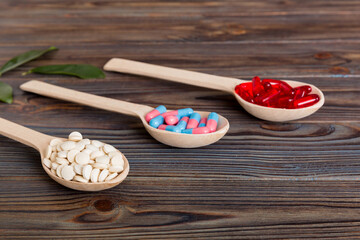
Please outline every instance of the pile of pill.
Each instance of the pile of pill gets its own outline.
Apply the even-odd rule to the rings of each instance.
[[[235,91],[240,97],[249,102],[259,105],[267,107],[279,108],[294,109],[308,107],[313,105],[319,101],[320,97],[316,94],[310,94],[312,90],[311,86],[305,85],[293,88],[285,82],[280,80],[268,79],[264,79],[262,80],[257,76],[252,79],[252,82],[244,83],[240,84],[236,86]]]
[[[124,165],[124,161],[121,152],[116,149],[112,146],[96,140],[83,139],[81,133],[77,132],[72,132],[66,141],[55,138],[49,144],[46,151],[46,155],[43,160],[43,164],[50,169],[53,174],[63,179],[71,181],[71,180],[84,183],[93,182],[91,183],[109,181],[117,177],[119,173],[123,171]]]
[[[212,112],[205,118],[201,118],[201,115],[190,108],[181,109],[167,112],[166,106],[160,105],[150,112],[146,114],[145,119],[149,124],[151,126],[158,129],[163,130],[179,133],[190,134],[205,134],[215,132],[217,128],[219,118],[218,113]]]

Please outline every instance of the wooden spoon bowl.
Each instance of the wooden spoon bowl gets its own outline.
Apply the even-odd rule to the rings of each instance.
[[[281,122],[294,120],[303,118],[312,114],[316,111],[323,106],[325,97],[320,89],[313,85],[307,84],[313,88],[311,94],[316,94],[320,97],[320,101],[313,105],[305,108],[291,109],[278,108],[274,108],[266,107],[251,103],[245,100],[238,95],[235,91],[235,85],[234,87],[233,94],[239,103],[247,112],[256,117],[265,120],[276,122]],[[301,82],[286,80],[281,80],[287,82],[290,86],[295,87],[300,86],[305,84]]]
[[[217,131],[212,133],[206,134],[187,134],[171,132],[157,129],[152,127],[147,123],[145,119],[145,114],[141,119],[146,129],[151,136],[160,142],[167,145],[176,147],[181,148],[195,148],[204,146],[209,145],[216,142],[224,136],[227,132],[229,128],[229,123],[227,119],[220,115],[219,116]],[[211,112],[206,112],[196,111],[203,117],[207,117]]]

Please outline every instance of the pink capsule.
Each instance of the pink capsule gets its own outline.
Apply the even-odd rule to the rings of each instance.
[[[193,109],[189,108],[184,108],[186,109],[182,109],[166,112],[165,112],[161,114],[164,118],[171,115],[177,115],[181,117],[185,116],[189,116],[193,113]]]
[[[206,127],[202,127],[198,128],[194,128],[192,132],[194,134],[205,134],[210,133],[210,129]]]
[[[157,128],[160,130],[165,130],[168,125],[164,124],[162,124]]]
[[[206,126],[207,118],[201,118],[200,122],[198,127],[205,127]]]
[[[195,128],[182,130],[181,133],[190,134],[205,134],[210,133],[210,130],[206,127],[201,127],[199,128]]]
[[[215,132],[217,128],[219,117],[217,113],[213,112],[212,112],[208,115],[206,127],[211,131],[209,132]]]
[[[146,114],[145,119],[148,122],[155,117],[166,112],[166,107],[162,105],[160,105],[150,112]]]
[[[198,113],[195,112],[190,115],[190,118],[186,127],[186,129],[188,129],[197,128],[199,124],[201,117],[199,113]]]
[[[181,129],[179,127],[171,125],[169,125],[163,124],[159,126],[158,129],[163,130],[174,132],[179,133],[181,133]]]
[[[189,120],[189,117],[182,117],[176,126],[182,130],[186,129],[187,124]]]
[[[174,125],[178,123],[179,121],[179,116],[175,115],[168,115],[170,116],[166,116],[165,119],[166,124],[170,125]]]

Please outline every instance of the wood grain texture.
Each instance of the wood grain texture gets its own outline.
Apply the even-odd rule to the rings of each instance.
[[[3,75],[0,80],[13,85],[15,97],[13,105],[0,104],[0,116],[49,135],[64,137],[73,130],[78,130],[88,137],[113,144],[125,154],[131,166],[128,178],[116,188],[96,193],[84,193],[65,188],[50,179],[42,169],[39,155],[35,150],[0,136],[0,239],[360,239],[360,223],[360,163],[360,104],[358,99],[360,91],[360,5],[358,1],[299,1],[293,0],[217,1],[201,0],[189,1],[145,0],[118,1],[76,0],[50,1],[2,0],[0,4],[0,64],[25,51],[55,45],[60,49]],[[119,57],[224,76],[251,79],[254,75],[307,82],[322,88],[326,98],[325,106],[312,116],[288,123],[271,123],[254,118],[242,110],[231,95],[222,92],[137,76],[106,72],[106,79],[82,80],[69,77],[36,75],[20,76],[32,67],[48,64],[86,63],[101,67],[112,57]],[[18,87],[23,83],[34,78],[76,90],[152,106],[164,104],[169,108],[193,107],[202,111],[215,111],[227,118],[231,124],[228,134],[218,143],[198,149],[176,149],[158,143],[145,131],[139,119],[23,92]]]

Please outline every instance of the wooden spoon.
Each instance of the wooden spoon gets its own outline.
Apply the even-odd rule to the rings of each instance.
[[[157,129],[150,126],[145,119],[145,115],[149,112],[153,110],[153,108],[149,106],[131,103],[81,92],[60,87],[35,80],[32,80],[21,85],[20,88],[23,90],[50,97],[78,103],[81,104],[97,108],[124,114],[139,117],[143,123],[144,126],[151,136],[160,142],[167,145],[182,148],[195,148],[211,144],[219,140],[225,135],[229,128],[229,123],[227,119],[220,115],[219,116],[218,128],[215,132],[207,134],[184,134],[166,131]],[[196,111],[203,117],[207,117],[210,112],[206,112]]]
[[[57,138],[57,137],[52,136],[41,133],[25,127],[4,119],[0,117],[0,134],[5,136],[9,138],[22,143],[35,149],[39,152],[42,160],[46,155],[46,151],[49,144],[51,140]],[[109,181],[104,182],[90,183],[82,183],[74,181],[70,181],[60,178],[54,174],[42,163],[43,168],[48,175],[54,180],[62,185],[72,189],[84,191],[98,191],[103,190],[114,187],[119,184],[127,177],[129,170],[129,165],[128,161],[123,154],[124,164],[124,170],[115,178]]]
[[[313,105],[305,108],[293,109],[274,108],[266,107],[251,103],[241,98],[235,91],[235,86],[248,81],[232,78],[224,77],[184,70],[166,67],[118,58],[113,58],[104,65],[104,70],[110,71],[114,71],[150,77],[162,79],[197,86],[224,91],[234,95],[241,106],[249,113],[258,118],[270,121],[281,122],[299,119],[310,115],[318,110],[324,103],[325,98],[321,90],[314,86],[309,84],[312,88],[312,93],[319,95],[320,101]],[[293,87],[304,85],[306,84],[296,81],[285,80],[289,85]]]

